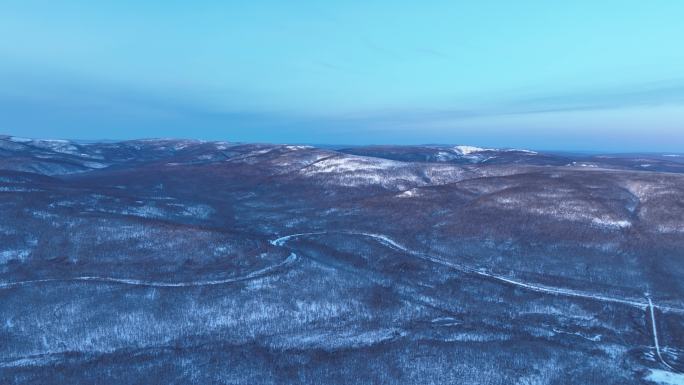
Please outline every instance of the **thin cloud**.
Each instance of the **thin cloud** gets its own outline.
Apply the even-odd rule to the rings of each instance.
[[[560,112],[603,110],[636,107],[684,104],[684,82],[678,81],[663,81],[644,84],[639,84],[628,87],[597,89],[547,95],[542,95],[484,103],[477,106],[467,106],[455,108],[393,109],[378,110],[364,113],[354,113],[343,115],[341,119],[356,120],[364,120],[391,123],[413,123],[451,120],[451,121],[511,115],[521,115],[544,114]]]

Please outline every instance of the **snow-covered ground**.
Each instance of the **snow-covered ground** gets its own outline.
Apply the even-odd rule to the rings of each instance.
[[[684,385],[684,374],[658,369],[651,369],[645,379],[652,382],[663,385]]]

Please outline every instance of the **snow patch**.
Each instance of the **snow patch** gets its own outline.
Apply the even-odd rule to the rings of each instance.
[[[313,147],[312,146],[298,145],[286,145],[285,148],[292,151],[300,150],[313,149]]]
[[[604,217],[599,218],[592,218],[592,224],[604,227],[619,228],[627,228],[632,226],[631,222],[627,220],[615,220]]]
[[[437,185],[452,182],[458,179],[464,171],[450,165],[433,165],[417,168],[416,164],[384,159],[359,156],[348,156],[344,155],[322,159],[300,170],[301,175],[309,177],[322,177],[322,183],[349,187],[368,186],[374,185],[399,191],[408,190],[416,186]]]
[[[651,369],[649,374],[645,378],[646,380],[660,384],[667,385],[684,385],[684,374],[675,373],[668,371],[657,369]]]
[[[601,341],[602,336],[599,334],[591,336],[578,332],[574,332],[564,331],[559,329],[553,328],[553,332],[557,334],[564,334],[573,335],[595,342],[597,342]]]
[[[196,204],[198,205],[186,206],[181,215],[202,219],[206,219],[210,217],[214,210],[211,206],[200,204]]]
[[[506,151],[514,152],[518,152],[525,153],[531,155],[537,155],[538,153],[538,152],[530,150],[520,149],[510,149]]]
[[[437,317],[439,318],[435,318],[430,322],[439,326],[453,326],[461,324],[457,320],[452,317]]]
[[[108,167],[108,165],[106,164],[101,163],[97,162],[88,161],[83,163],[84,166],[89,168],[96,169],[100,169]]]
[[[407,332],[394,328],[384,329],[365,331],[331,331],[309,332],[304,335],[296,335],[274,338],[271,342],[272,345],[282,348],[314,348],[332,350],[346,348],[356,348],[370,346],[390,340],[405,336]]]
[[[9,140],[13,142],[22,143],[28,143],[32,141],[32,139],[20,137],[10,137]]]
[[[0,251],[0,263],[5,263],[9,261],[14,260],[24,261],[30,254],[30,250],[20,250],[14,249],[16,250],[8,250]]]
[[[44,191],[38,189],[30,188],[18,187],[14,187],[0,186],[0,192],[35,192]]]
[[[579,163],[575,161],[574,161],[570,164],[568,164],[568,166],[585,167],[593,168],[597,168],[598,167],[596,164],[586,163]]]
[[[684,226],[674,225],[667,225],[661,224],[657,226],[657,231],[661,233],[680,233],[684,232]]]
[[[401,163],[394,161],[376,158],[358,157],[335,157],[320,161],[312,165],[305,173],[337,173],[361,171],[381,170],[385,170],[397,167],[402,164]]]
[[[401,198],[405,198],[416,197],[422,195],[418,190],[414,188],[414,189],[407,190],[401,193],[396,195],[396,197]]]
[[[521,203],[520,199],[518,199],[511,197],[497,197],[496,196],[495,201],[498,205],[505,207],[516,207],[521,205]]]
[[[59,361],[59,357],[53,356],[39,356],[35,357],[29,357],[16,359],[0,363],[0,367],[5,368],[25,367],[38,366],[45,366]]]
[[[42,139],[40,140],[32,140],[29,142],[32,146],[40,148],[49,150],[60,153],[80,156],[81,154],[77,147],[69,141],[65,140],[55,140],[57,139],[47,140]]]
[[[444,151],[438,151],[436,155],[435,156],[436,160],[444,162],[445,161],[449,161],[458,158],[458,156],[452,153]]]
[[[468,155],[472,153],[486,151],[490,151],[493,149],[482,148],[473,146],[459,145],[460,146],[455,146],[454,149],[458,152],[463,155]]]

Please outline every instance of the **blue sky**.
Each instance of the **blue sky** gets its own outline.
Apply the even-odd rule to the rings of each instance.
[[[647,151],[684,151],[684,1],[506,1],[502,0],[409,2],[381,0],[355,1],[168,1],[4,0],[0,18],[0,132],[20,136],[95,139],[122,139],[142,137],[188,137],[242,141],[306,143],[450,143],[563,150]]]

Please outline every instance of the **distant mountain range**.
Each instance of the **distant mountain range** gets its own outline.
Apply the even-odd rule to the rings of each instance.
[[[234,149],[255,147],[264,148],[274,148],[283,147],[277,145],[198,141],[192,140],[155,139],[115,142],[87,143],[75,141],[31,139],[0,135],[0,155],[3,161],[2,168],[22,167],[45,174],[60,175],[112,166],[133,165],[145,162],[178,159],[182,162],[190,161],[194,153],[196,162],[224,159],[222,153],[229,148]],[[320,151],[332,151],[345,154],[379,158],[407,162],[443,163],[466,165],[471,164],[491,165],[496,164],[512,164],[546,166],[589,167],[597,168],[670,172],[684,172],[684,155],[667,153],[619,154],[597,154],[545,153],[521,149],[497,149],[468,146],[417,145],[413,146],[374,145],[339,148],[321,148]],[[310,146],[289,146],[288,148],[310,148]]]

